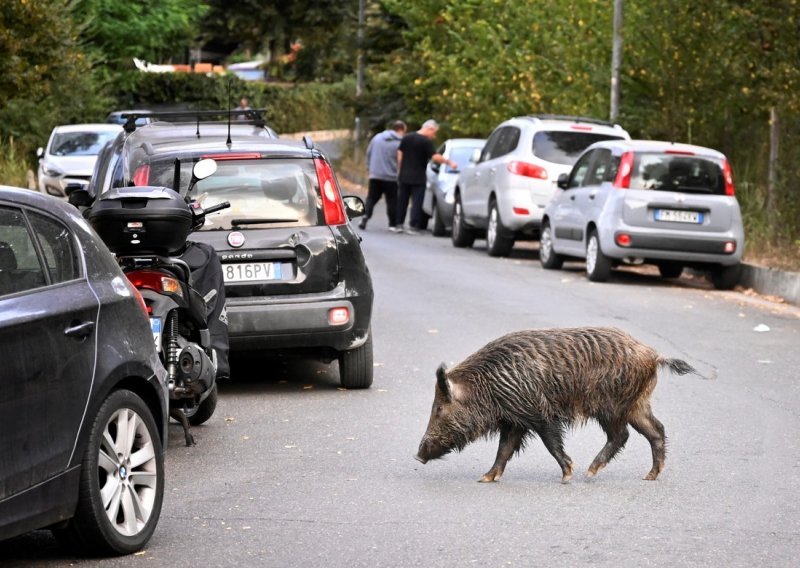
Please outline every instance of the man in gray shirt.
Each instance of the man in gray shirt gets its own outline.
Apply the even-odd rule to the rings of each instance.
[[[399,120],[392,122],[391,128],[377,134],[371,139],[366,152],[366,159],[369,180],[365,214],[358,227],[364,230],[376,204],[384,194],[386,198],[386,207],[390,231],[397,232],[396,220],[397,172],[397,150],[401,140],[406,131],[406,124]]]

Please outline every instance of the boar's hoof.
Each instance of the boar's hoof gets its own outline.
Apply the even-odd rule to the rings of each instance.
[[[492,469],[481,477],[478,481],[482,483],[486,483],[495,482],[499,481],[501,476],[502,476],[502,472]]]
[[[561,483],[563,484],[567,484],[571,481],[572,477],[572,472],[565,474],[562,477]]]
[[[650,481],[656,480],[660,472],[660,470],[653,469],[642,479]]]
[[[591,466],[588,470],[586,474],[587,479],[588,478],[592,478],[601,470],[606,466],[604,465],[598,465],[596,466]]]

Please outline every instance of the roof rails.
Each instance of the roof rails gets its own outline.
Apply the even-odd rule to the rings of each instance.
[[[136,120],[142,117],[147,117],[161,119],[167,121],[171,119],[184,119],[185,122],[196,121],[198,125],[198,137],[199,135],[199,125],[202,118],[206,122],[212,122],[211,118],[215,117],[224,119],[237,118],[237,124],[252,124],[257,127],[267,127],[265,117],[267,109],[260,108],[256,109],[236,110],[214,110],[158,111],[151,111],[139,113],[134,112],[120,114],[126,121],[122,128],[129,134],[137,129]]]
[[[521,118],[525,118],[547,120],[563,120],[567,121],[588,123],[593,124],[613,127],[618,125],[612,122],[603,120],[585,117],[567,115],[545,114],[538,114],[534,115],[528,115]]]

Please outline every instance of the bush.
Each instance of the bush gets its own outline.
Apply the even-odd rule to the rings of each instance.
[[[28,165],[26,160],[20,154],[13,138],[6,139],[0,138],[0,184],[21,187],[27,187],[27,181]]]

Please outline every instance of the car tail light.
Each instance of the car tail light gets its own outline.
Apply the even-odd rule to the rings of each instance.
[[[347,221],[342,200],[340,196],[332,170],[328,162],[321,158],[314,158],[315,167],[322,196],[323,208],[325,219],[327,225],[342,225]]]
[[[203,155],[201,159],[213,159],[217,161],[236,160],[259,159],[263,156],[259,153],[255,152],[245,153],[240,152],[238,153],[232,153],[210,154]]]
[[[529,163],[517,161],[511,161],[507,167],[508,171],[514,174],[522,176],[546,180],[548,177],[547,171],[543,168],[537,165]]]
[[[594,129],[590,126],[586,125],[571,125],[571,129],[575,130],[584,131],[591,131]]]
[[[126,275],[135,288],[140,289],[148,289],[160,293],[169,293],[183,296],[182,288],[180,282],[176,279],[158,271],[150,270],[138,270],[127,273]]]
[[[133,181],[135,186],[144,186],[148,185],[150,172],[150,165],[142,165],[137,168],[135,172],[133,177]]]
[[[616,244],[621,247],[630,247],[632,243],[632,240],[630,235],[626,233],[618,233],[615,237]]]
[[[622,188],[626,189],[630,187],[633,165],[634,153],[629,151],[622,154],[614,183],[613,185],[618,188]]]
[[[135,286],[131,286],[133,291],[133,295],[137,302],[137,303],[142,309],[145,314],[148,318],[152,310],[151,308],[147,306],[143,297],[139,291]]]
[[[683,155],[694,156],[695,154],[694,152],[681,150],[665,150],[664,152],[665,154],[678,155]]]
[[[733,254],[736,250],[736,242],[734,241],[726,241],[724,247],[724,252],[727,254]]]
[[[345,307],[340,307],[329,310],[328,319],[330,325],[343,325],[348,323],[350,319],[349,309]]]
[[[735,195],[735,190],[732,172],[729,162],[727,160],[723,160],[723,175],[725,182],[725,194],[731,196]]]
[[[515,214],[520,215],[530,215],[530,211],[526,208],[518,207],[513,207],[512,210]]]

